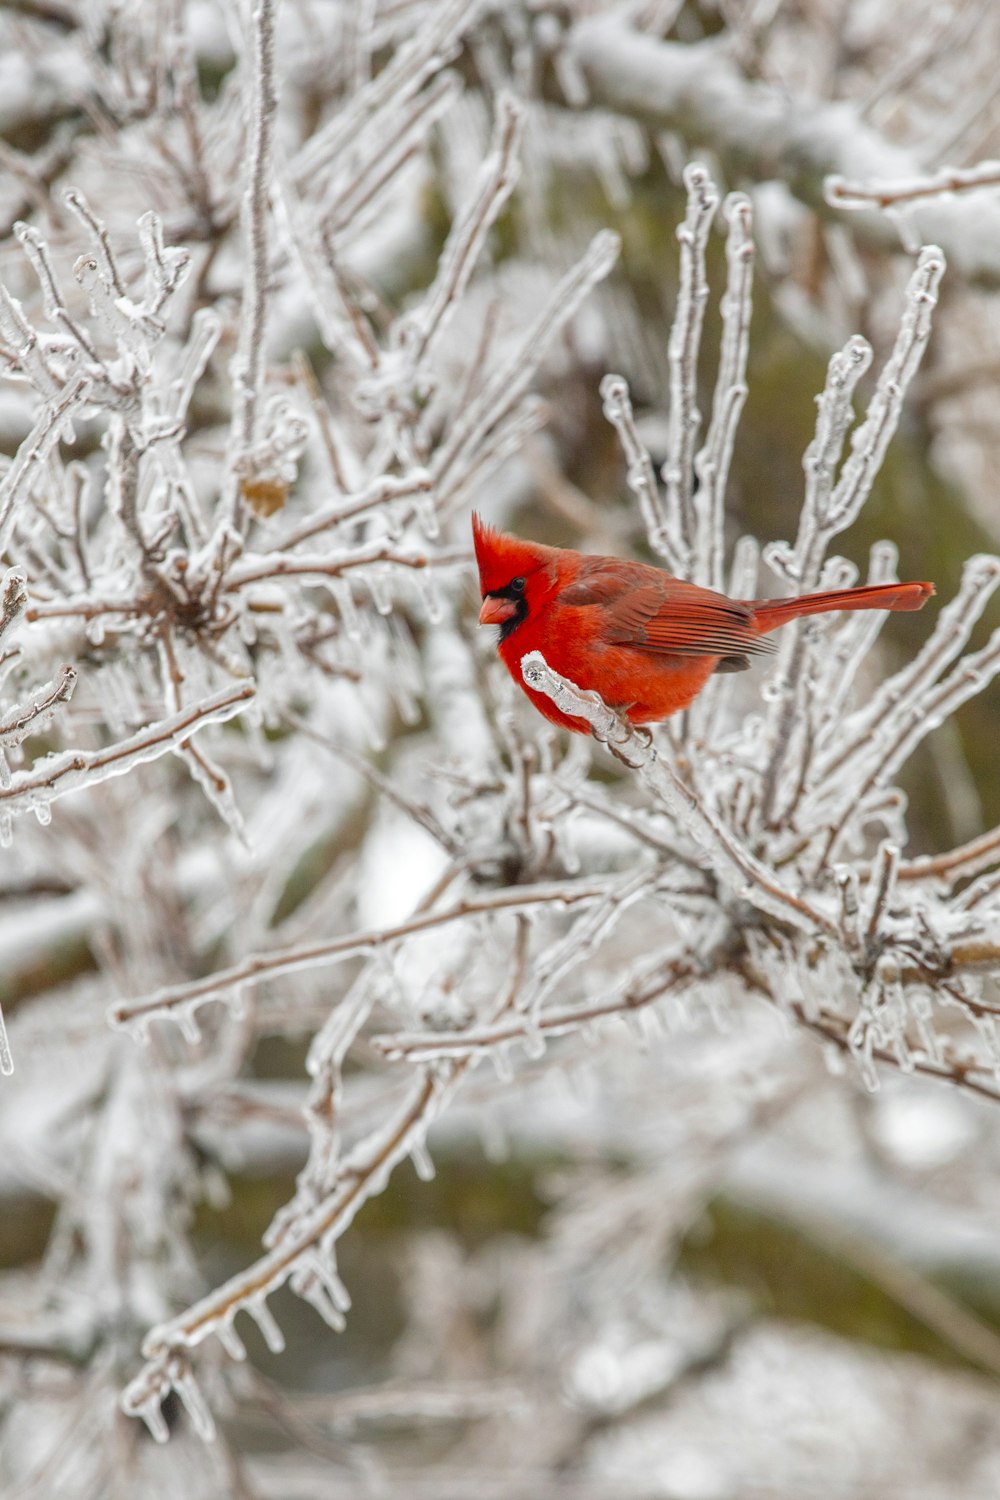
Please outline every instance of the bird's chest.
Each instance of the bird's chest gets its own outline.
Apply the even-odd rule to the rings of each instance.
[[[635,723],[655,722],[687,706],[704,685],[717,663],[717,657],[691,657],[643,650],[637,646],[607,640],[599,609],[592,607],[565,607],[544,612],[539,618],[528,618],[500,645],[500,654],[517,685],[524,687],[520,666],[522,657],[530,651],[540,650],[549,666],[584,690],[596,690],[607,704],[624,712]]]

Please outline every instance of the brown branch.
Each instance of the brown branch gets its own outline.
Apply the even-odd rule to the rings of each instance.
[[[543,883],[464,897],[454,905],[441,911],[424,913],[388,928],[354,932],[322,943],[299,946],[253,955],[240,963],[206,977],[161,989],[148,997],[119,1003],[110,1011],[110,1020],[115,1026],[169,1014],[180,1007],[196,1005],[244,986],[367,953],[400,939],[477,915],[547,906],[568,906],[604,897],[611,882],[607,877],[601,879]]]
[[[390,1060],[427,1061],[457,1056],[471,1058],[510,1043],[529,1040],[536,1036],[557,1036],[569,1034],[607,1017],[634,1015],[662,997],[708,977],[702,968],[687,958],[678,957],[649,977],[628,987],[624,992],[582,1007],[569,1007],[543,1011],[536,1017],[516,1015],[487,1026],[451,1033],[394,1033],[372,1037],[372,1045]]]
[[[290,577],[336,577],[360,567],[383,564],[419,571],[430,567],[463,565],[471,562],[471,554],[467,548],[446,549],[434,555],[419,553],[402,553],[379,542],[358,553],[332,557],[320,555],[285,555],[271,554],[256,561],[252,560],[232,567],[226,582],[226,592],[235,592],[253,583],[271,578]]]
[[[255,695],[254,685],[247,683],[225,690],[108,747],[94,752],[72,751],[47,757],[29,771],[15,773],[8,786],[0,786],[0,804],[12,812],[18,812],[130,770],[135,766],[155,759],[180,745],[196,730],[211,722],[223,722],[241,712]]]
[[[851,209],[873,206],[883,209],[933,198],[997,186],[1000,182],[1000,162],[990,161],[965,169],[946,167],[933,174],[894,180],[855,181],[841,176],[831,176],[826,179],[824,190],[827,202],[834,208]]]
[[[956,881],[973,875],[1000,859],[1000,825],[964,844],[944,853],[934,856],[924,856],[902,864],[898,872],[897,879],[903,881],[944,878],[950,885]]]

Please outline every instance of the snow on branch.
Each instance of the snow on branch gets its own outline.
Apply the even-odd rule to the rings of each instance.
[[[670,395],[668,441],[668,452],[663,471],[669,509],[676,513],[685,551],[685,573],[691,573],[695,543],[695,519],[693,500],[695,446],[701,419],[697,406],[697,366],[708,288],[705,264],[706,243],[719,201],[716,189],[704,167],[693,164],[685,169],[684,179],[687,192],[687,211],[684,223],[678,229],[680,275],[676,310],[669,342]]]
[[[245,247],[244,262],[246,277],[242,295],[239,341],[232,374],[233,396],[230,469],[231,509],[238,503],[237,476],[248,475],[257,427],[257,417],[262,385],[269,268],[269,205],[272,141],[278,101],[274,73],[274,46],[275,0],[255,0],[251,13],[252,45],[247,61],[246,104],[250,140],[241,210]]]
[[[554,335],[571,319],[594,286],[608,275],[618,257],[620,247],[618,236],[604,229],[595,236],[582,259],[565,274],[539,317],[518,341],[513,351],[494,371],[457,421],[438,451],[431,467],[432,482],[444,503],[454,503],[459,493],[466,489],[477,472],[471,458],[503,425],[517,415],[518,407],[538,369],[539,362]]]
[[[782,546],[767,551],[800,593],[818,588],[830,541],[854,522],[868,497],[900,419],[905,394],[916,373],[926,346],[945,262],[937,247],[924,247],[906,289],[904,311],[892,352],[880,374],[864,421],[854,430],[849,454],[835,479],[836,468],[853,415],[852,398],[858,382],[870,363],[871,351],[865,341],[855,336],[830,362],[826,387],[818,403],[816,432],[803,460],[807,481],[795,551],[790,556]],[[804,773],[800,758],[797,770],[788,758],[804,754],[804,739],[795,740],[795,726],[804,724],[807,713],[804,700],[815,691],[806,630],[801,620],[784,632],[779,651],[778,689],[769,705],[768,718],[773,729],[772,750],[761,792],[761,814],[765,822],[773,821],[780,785],[801,785]],[[858,648],[867,649],[866,637],[859,637]]]
[[[522,660],[522,672],[528,686],[549,696],[564,713],[586,719],[595,737],[640,774],[646,785],[664,802],[717,875],[732,891],[778,921],[791,921],[805,931],[832,933],[834,927],[826,915],[787,889],[713,814],[696,794],[658,754],[654,746],[604,704],[596,692],[583,692],[551,669],[539,652],[528,653]]]
[[[970,976],[1000,973],[1000,946],[991,938],[969,941],[972,930],[964,920],[965,905],[959,901],[951,918],[952,943],[930,925],[923,907],[902,921],[892,899],[899,870],[899,848],[887,841],[882,844],[869,875],[870,893],[864,920],[857,903],[836,905],[805,869],[798,868],[797,888],[788,884],[700,799],[661,755],[649,736],[635,731],[592,691],[585,692],[551,669],[537,651],[521,660],[526,684],[548,695],[564,713],[587,720],[595,738],[638,774],[653,796],[660,800],[731,898],[721,903],[730,931],[722,947],[727,961],[746,976],[760,959],[762,941],[769,923],[779,944],[790,929],[815,945],[808,967],[822,969],[829,965],[842,976],[853,970],[860,996],[854,1018],[837,1032],[838,1013],[830,1009],[821,1026],[811,1006],[783,993],[783,980],[751,984],[798,1019],[840,1038],[840,1043],[857,1057],[871,1086],[876,1087],[875,1058],[893,1057],[906,1071],[916,1067],[1000,1098],[1000,1054],[970,1065],[955,1047],[935,1041],[928,1067],[906,1038],[910,987],[921,995],[934,977],[947,973],[966,977],[950,990],[951,999],[976,1021],[994,1012],[980,1006]],[[413,1038],[382,1043],[386,1050],[423,1056],[438,1056],[433,1043],[421,1051]],[[855,800],[862,805],[868,787],[861,787]],[[976,677],[975,665],[963,680]],[[855,888],[848,879],[844,891]]]
[[[255,690],[253,684],[245,683],[220,691],[182,711],[161,720],[119,742],[99,751],[70,751],[45,757],[29,770],[13,773],[7,785],[0,785],[0,814],[32,812],[43,819],[50,817],[50,803],[70,792],[85,789],[155,759],[185,743],[195,731],[207,724],[225,722],[243,711],[254,698]],[[64,684],[62,695],[63,702],[70,694]]]
[[[920,161],[874,129],[851,104],[800,97],[790,100],[775,86],[743,76],[724,38],[689,43],[666,42],[631,28],[621,12],[582,19],[569,29],[563,45],[586,84],[585,101],[640,120],[656,130],[678,132],[691,148],[711,148],[733,174],[758,181],[781,180],[800,200],[826,213],[843,209],[839,196],[831,203],[825,193],[830,177],[852,183],[911,181],[922,175]],[[1000,207],[957,195],[948,202],[913,194],[917,207],[906,208],[916,242],[939,244],[952,267],[971,282],[987,288],[1000,285]],[[884,213],[854,208],[846,220],[855,234],[878,245],[898,245],[898,229]]]
[[[481,913],[525,910],[538,905],[569,906],[598,899],[607,889],[607,881],[572,881],[559,884],[541,884],[522,889],[513,887],[479,896],[469,895],[446,909],[423,913],[393,927],[377,931],[352,933],[328,942],[252,955],[238,965],[189,983],[168,987],[150,996],[114,1006],[110,1018],[115,1025],[130,1026],[162,1017],[190,1015],[203,1003],[229,995],[247,986],[305,969],[372,952],[377,947]]]
[[[400,330],[400,339],[408,345],[415,368],[419,370],[434,343],[442,334],[460,302],[489,231],[510,197],[517,180],[517,156],[523,125],[523,110],[512,96],[504,95],[500,100],[491,151],[482,168],[478,189],[465,211],[453,224],[439,260],[437,275],[421,307],[419,321],[413,324],[404,322]]]
[[[723,587],[725,528],[725,493],[738,423],[748,392],[746,381],[754,256],[752,203],[744,193],[731,193],[724,202],[723,212],[728,228],[726,245],[727,283],[721,306],[723,332],[710,422],[703,447],[692,463],[699,483],[694,505],[697,519],[696,572],[697,580],[720,591]]]
[[[680,247],[680,280],[668,348],[670,402],[666,459],[662,468],[663,494],[649,454],[636,427],[627,381],[620,375],[605,375],[600,388],[605,416],[615,426],[625,456],[627,483],[638,501],[651,548],[661,556],[670,572],[722,587],[724,532],[724,496],[737,425],[747,393],[745,380],[751,303],[753,253],[751,204],[744,194],[732,194],[726,203],[728,279],[722,303],[723,338],[709,428],[703,449],[695,451],[701,417],[697,407],[697,373],[705,306],[709,293],[705,267],[706,243],[720,200],[704,166],[692,163],[684,171],[688,213],[676,234]]]
[[[943,167],[933,172],[895,180],[858,181],[832,175],[825,182],[825,195],[828,203],[835,208],[850,210],[873,206],[884,209],[925,199],[969,192],[1000,185],[1000,162],[991,160],[979,162],[971,168]]]

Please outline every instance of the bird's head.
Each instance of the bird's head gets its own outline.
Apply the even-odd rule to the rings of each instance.
[[[499,531],[485,523],[475,512],[471,521],[483,603],[479,618],[480,625],[499,625],[501,641],[505,640],[527,617],[532,607],[550,591],[553,581],[553,564],[558,549],[526,541]]]

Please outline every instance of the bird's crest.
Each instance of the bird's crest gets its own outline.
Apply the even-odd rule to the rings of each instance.
[[[533,543],[500,531],[484,522],[476,512],[472,514],[472,528],[482,596],[507,588],[512,579],[521,575],[527,577],[551,562],[556,549],[541,544]]]

